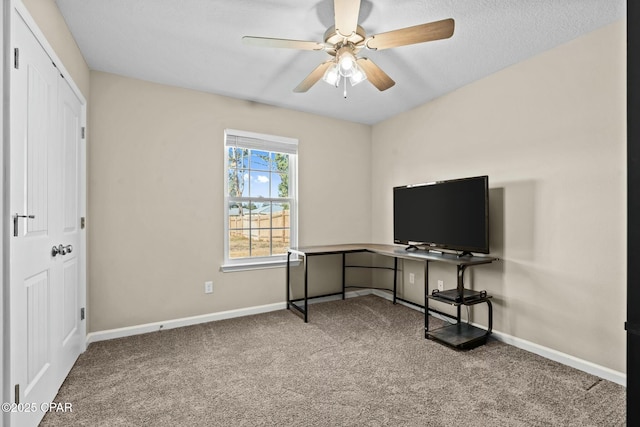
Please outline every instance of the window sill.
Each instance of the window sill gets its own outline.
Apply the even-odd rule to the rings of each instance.
[[[220,266],[220,271],[225,272],[234,272],[251,270],[255,270],[277,268],[284,268],[287,264],[287,260],[278,260],[276,261],[267,261],[251,262],[239,264],[224,264]],[[290,259],[290,266],[298,266],[300,263],[300,259]]]

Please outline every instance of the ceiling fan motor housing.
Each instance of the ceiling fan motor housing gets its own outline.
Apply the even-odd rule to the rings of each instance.
[[[326,51],[332,55],[336,55],[336,53],[342,46],[352,45],[353,50],[362,48],[357,45],[362,43],[366,38],[366,32],[359,24],[356,31],[347,37],[340,34],[336,31],[335,26],[332,26],[328,28],[324,35],[324,40],[326,44],[334,46],[333,48]]]

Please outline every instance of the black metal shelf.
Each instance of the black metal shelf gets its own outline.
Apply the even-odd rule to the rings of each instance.
[[[458,349],[470,349],[485,344],[490,332],[467,323],[456,323],[427,332],[428,337]]]
[[[476,291],[468,289],[463,289],[462,296],[457,288],[444,291],[434,291],[431,295],[427,295],[427,298],[436,301],[456,306],[463,305],[473,305],[484,302],[493,296],[487,295],[485,291]]]

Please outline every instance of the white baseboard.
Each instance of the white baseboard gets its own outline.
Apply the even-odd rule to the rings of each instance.
[[[278,303],[232,310],[202,315],[164,321],[108,330],[89,333],[86,339],[87,345],[93,342],[108,340],[164,330],[221,320],[269,312],[286,309],[286,302]]]
[[[553,349],[548,348],[535,343],[494,330],[492,333],[492,337],[507,344],[517,347],[546,358],[591,374],[626,387],[626,374],[596,364]]]
[[[238,309],[203,315],[127,327],[89,333],[86,339],[86,344],[101,341],[170,329],[203,323],[251,315],[286,309],[286,302]],[[626,387],[626,374],[596,364],[537,344],[526,340],[493,330],[492,337],[502,342],[530,352],[621,385]],[[345,297],[350,298],[368,295],[372,294],[388,300],[393,300],[392,294],[374,289],[364,289],[345,293]],[[341,299],[340,294],[326,297],[317,298],[307,301],[311,304]],[[398,300],[398,303],[421,312],[425,312],[421,308]]]
[[[596,364],[553,349],[548,348],[532,342],[503,333],[499,331],[493,330],[491,335],[494,339],[541,356],[546,358],[582,371],[616,383],[626,387],[626,374]],[[372,290],[373,294],[389,300],[393,299],[392,295],[382,291]],[[398,303],[424,313],[424,309],[399,301]],[[441,317],[436,313],[431,313],[435,317]],[[483,327],[482,325],[474,324],[474,326]]]

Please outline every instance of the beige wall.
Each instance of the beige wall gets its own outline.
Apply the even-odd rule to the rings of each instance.
[[[625,372],[626,232],[626,79],[625,24],[620,21],[474,83],[430,103],[374,126],[372,153],[372,237],[374,242],[389,242],[392,238],[392,187],[397,185],[485,174],[490,176],[491,252],[503,260],[492,265],[476,267],[466,280],[474,289],[485,289],[495,296],[494,329],[511,335],[621,372]],[[431,286],[440,278],[449,287],[455,286],[455,272],[433,264],[429,274]],[[408,264],[405,273],[414,272],[421,278],[421,266]],[[486,324],[486,315],[480,311],[473,320]],[[413,295],[422,295],[405,282],[405,288]]]
[[[86,62],[67,26],[65,21],[54,0],[22,0],[30,14],[62,62],[76,84],[83,94],[86,100],[89,98],[89,80],[90,76],[89,69]]]
[[[92,72],[89,114],[91,136],[88,225],[90,230],[89,331],[96,331],[279,302],[285,299],[285,268],[228,273],[219,272],[223,259],[223,167],[224,163],[223,132],[226,127],[299,139],[299,241],[301,245],[369,240],[371,226],[368,211],[370,204],[370,127],[225,97],[155,84],[100,72]],[[205,280],[214,280],[214,294],[204,295]]]

